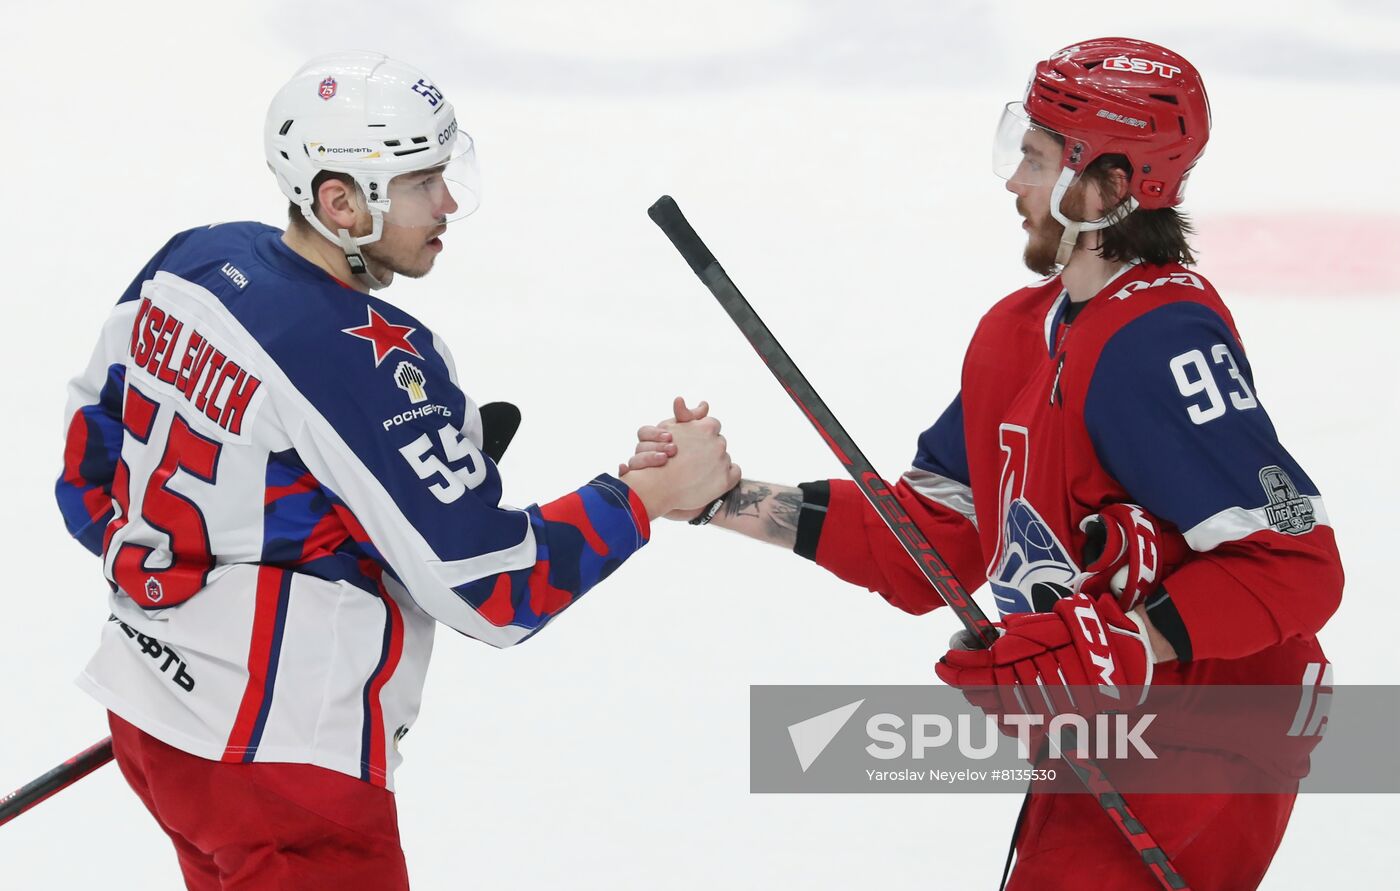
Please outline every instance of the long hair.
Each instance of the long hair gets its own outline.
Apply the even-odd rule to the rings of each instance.
[[[1174,262],[1190,266],[1197,261],[1187,238],[1194,235],[1194,229],[1188,217],[1175,207],[1150,210],[1139,208],[1114,225],[1100,231],[1101,240],[1098,253],[1105,260],[1120,262],[1139,261],[1159,265]],[[1111,172],[1120,169],[1130,182],[1133,172],[1124,155],[1103,155],[1090,163],[1083,174],[1084,184],[1097,187],[1106,204],[1114,201]]]

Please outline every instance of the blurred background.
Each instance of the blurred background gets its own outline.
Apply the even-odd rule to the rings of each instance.
[[[877,467],[890,477],[908,467],[916,438],[956,392],[962,353],[979,317],[996,299],[1034,278],[1019,263],[1023,234],[1004,184],[990,173],[990,140],[1003,103],[1019,99],[1034,61],[1073,41],[1114,34],[1161,42],[1191,59],[1206,78],[1216,124],[1185,203],[1199,227],[1199,266],[1233,309],[1264,401],[1284,443],[1322,489],[1347,564],[1347,597],[1322,636],[1340,683],[1400,683],[1392,632],[1400,619],[1387,555],[1397,420],[1391,356],[1400,313],[1400,182],[1395,163],[1400,72],[1400,8],[1383,0],[1087,5],[879,0],[631,0],[320,4],[255,0],[221,7],[169,2],[27,4],[5,10],[10,47],[0,62],[9,162],[3,178],[7,348],[0,352],[0,413],[8,417],[0,533],[14,551],[0,661],[0,789],[17,786],[106,734],[103,712],[70,683],[94,648],[107,610],[99,564],[66,535],[51,495],[61,459],[65,381],[84,366],[102,321],[124,286],[171,233],[200,224],[247,218],[283,225],[285,204],[262,160],[261,123],[270,96],[306,58],[337,48],[381,49],[427,71],[477,142],[485,189],[483,208],[449,230],[435,273],[386,292],[451,343],[464,387],[478,402],[511,399],[525,419],[502,469],[509,503],[550,500],[627,457],[635,427],[667,416],[672,395],[709,399],[747,477],[790,483],[839,475],[841,469],[644,212],[661,193],[671,194]],[[415,888],[995,888],[1020,795],[760,796],[748,794],[748,684],[926,683],[957,622],[943,610],[916,619],[792,556],[718,531],[658,523],[650,546],[534,641],[500,652],[443,629],[397,784],[403,839]],[[0,830],[0,887],[173,889],[180,883],[172,849],[110,765]],[[1393,796],[1304,796],[1264,888],[1364,887],[1395,881],[1385,858],[1400,805]]]

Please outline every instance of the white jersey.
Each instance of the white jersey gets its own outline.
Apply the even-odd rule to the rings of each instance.
[[[116,305],[85,373],[71,383],[65,465],[56,493],[70,532],[103,559],[112,615],[79,684],[109,709],[164,742],[206,759],[312,763],[391,788],[397,742],[416,717],[436,621],[497,647],[529,637],[644,544],[650,531],[641,501],[620,481],[605,474],[552,503],[517,510],[499,506],[501,483],[494,462],[482,453],[481,413],[458,387],[449,354],[432,332],[396,307],[345,286],[287,248],[274,227],[239,222],[180,233],[155,256]]]

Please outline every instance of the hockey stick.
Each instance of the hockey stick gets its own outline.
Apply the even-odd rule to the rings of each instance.
[[[0,799],[0,827],[6,823],[107,763],[113,759],[112,740],[107,737],[69,759],[27,784]]]
[[[0,827],[6,823],[102,766],[113,759],[112,740],[107,737],[20,788],[0,798]],[[492,402],[480,406],[483,434],[483,452],[498,464],[515,435],[521,422],[520,408],[508,402]]]
[[[987,647],[998,638],[995,629],[895,498],[888,484],[882,479],[684,217],[673,198],[664,195],[647,211],[650,218],[657,224],[732,319],[786,391],[816,429],[846,471],[937,592],[971,634]],[[1171,891],[1189,891],[1189,887],[1143,824],[1135,816],[1095,760],[1074,753],[1074,739],[1067,731],[1061,741],[1061,755],[1134,849],[1162,887]]]

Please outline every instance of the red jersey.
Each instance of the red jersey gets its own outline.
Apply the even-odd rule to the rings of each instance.
[[[1233,320],[1211,285],[1197,273],[1178,265],[1128,265],[1075,314],[1058,275],[1003,298],[982,318],[964,359],[961,392],[934,425],[920,436],[913,466],[895,487],[900,500],[969,591],[987,581],[1002,615],[1048,608],[1031,597],[1035,582],[1068,583],[1077,573],[1087,539],[1078,524],[1108,503],[1138,503],[1165,523],[1168,567],[1159,591],[1149,598],[1148,615],[1175,647],[1181,659],[1157,666],[1153,683],[1315,684],[1325,661],[1314,635],[1340,603],[1343,570],[1319,490],[1281,445],[1259,396]],[[851,482],[837,480],[803,486],[812,509],[801,512],[797,550],[848,581],[863,585],[909,613],[926,613],[942,602]]]

